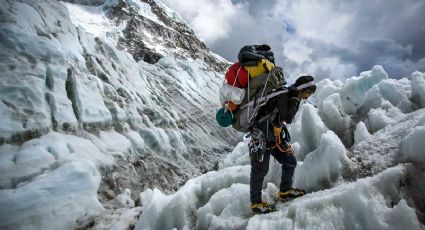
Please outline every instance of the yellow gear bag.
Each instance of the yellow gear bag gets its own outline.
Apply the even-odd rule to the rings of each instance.
[[[244,67],[247,71],[248,72],[250,77],[253,78],[254,78],[263,74],[266,73],[270,72],[275,66],[273,63],[266,59],[262,59],[257,62],[257,65],[251,66],[244,66]]]

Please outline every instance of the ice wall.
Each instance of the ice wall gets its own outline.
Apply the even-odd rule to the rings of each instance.
[[[41,219],[33,225],[45,229],[78,228],[80,217],[87,219],[102,212],[96,196],[105,203],[130,188],[132,199],[138,198],[138,192],[156,186],[169,191],[174,190],[190,177],[212,169],[222,154],[230,150],[229,146],[236,143],[236,132],[223,129],[216,124],[213,115],[219,103],[216,96],[223,76],[205,61],[185,55],[167,56],[175,51],[163,52],[163,57],[155,65],[136,60],[125,46],[118,45],[127,21],[117,25],[108,18],[102,6],[86,6],[56,1],[16,1],[8,0],[1,3],[2,23],[0,30],[0,93],[0,112],[2,119],[0,126],[0,190],[8,196],[2,201],[20,208],[8,213],[1,204],[0,218],[9,220],[2,227],[18,226],[20,220],[9,215],[25,216],[25,209],[37,208],[30,219]],[[54,175],[67,167],[75,185],[84,184],[85,177],[74,178],[71,165],[86,159],[94,165],[90,170],[96,171],[99,181],[88,187],[81,186],[81,191],[62,189],[63,184],[53,183]],[[57,225],[49,225],[46,216],[72,205],[77,199],[59,202],[63,197],[85,195],[90,197],[68,215],[52,215],[57,221]],[[63,194],[42,192],[43,196],[36,196],[30,205],[21,204],[19,197],[27,198],[42,176],[51,190],[61,190]],[[57,207],[40,208],[47,199],[52,199]],[[146,4],[140,6],[145,9],[139,19],[149,21]],[[151,22],[163,29],[170,30],[164,23]],[[119,1],[106,1],[108,9]],[[185,30],[189,38],[197,37],[189,30]],[[215,64],[227,65],[224,61],[213,59]],[[163,15],[159,20],[170,20]],[[184,29],[182,22],[175,22]],[[202,55],[211,51],[203,50]],[[176,49],[183,53],[182,47]],[[183,52],[194,52],[189,49]]]

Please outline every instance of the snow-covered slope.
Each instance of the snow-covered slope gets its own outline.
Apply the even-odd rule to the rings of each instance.
[[[238,133],[219,127],[213,119],[219,103],[217,94],[227,62],[209,51],[180,17],[156,0],[35,1],[7,0],[0,5],[0,110],[2,121],[0,125],[0,229],[73,229],[78,228],[131,229],[135,224],[137,229],[244,229],[324,228],[329,229],[423,229],[425,206],[424,171],[425,157],[425,74],[417,72],[410,77],[399,80],[389,79],[382,67],[377,66],[345,82],[324,80],[320,82],[314,98],[302,106],[290,130],[298,164],[293,185],[306,188],[309,194],[292,202],[278,205],[280,212],[252,217],[249,208],[249,160],[247,154],[247,140],[238,143]],[[264,200],[274,200],[281,167],[271,160],[270,170],[265,182]]]
[[[290,202],[277,204],[279,211],[268,214],[253,216],[249,208],[249,184],[250,166],[248,156],[247,139],[237,145],[231,154],[224,158],[218,171],[211,172],[190,180],[175,194],[167,195],[156,189],[143,192],[140,198],[145,207],[135,229],[330,229],[424,229],[425,195],[425,150],[423,142],[425,138],[425,108],[421,105],[425,91],[421,88],[425,82],[425,73],[415,72],[410,79],[390,80],[381,66],[376,66],[370,71],[363,72],[359,77],[351,78],[344,84],[327,80],[318,83],[318,89],[311,101],[318,105],[303,104],[290,128],[295,153],[299,162],[294,174],[294,186],[307,189],[308,194]],[[280,181],[280,165],[274,161],[270,161],[270,170],[264,181],[263,200],[273,202],[277,199],[278,185]],[[346,144],[351,143],[350,148],[345,147],[342,140],[347,135],[351,136]]]
[[[1,19],[0,36],[0,111],[1,115],[0,132],[0,228],[14,229],[21,228],[58,229],[82,227],[87,225],[93,217],[109,211],[103,208],[121,208],[118,195],[136,200],[140,191],[156,187],[169,192],[178,189],[186,180],[216,167],[221,155],[230,151],[236,142],[237,134],[231,130],[222,129],[216,124],[214,115],[219,103],[216,95],[222,82],[222,71],[228,63],[209,51],[186,24],[156,1],[96,1],[97,5],[84,5],[55,1],[23,1],[7,0],[0,4]],[[140,211],[140,207],[131,212],[133,219]]]

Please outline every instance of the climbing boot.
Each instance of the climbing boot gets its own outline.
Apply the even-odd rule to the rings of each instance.
[[[276,207],[272,204],[264,202],[259,202],[261,203],[252,203],[251,205],[251,209],[254,214],[263,214],[277,211]]]
[[[281,192],[283,191],[278,192],[278,197],[281,202],[285,202],[301,196],[305,195],[305,190],[296,188],[290,188],[290,189],[284,192]]]

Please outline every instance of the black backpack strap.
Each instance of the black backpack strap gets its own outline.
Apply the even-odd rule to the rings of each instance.
[[[239,108],[242,109],[248,106],[254,106],[260,104],[264,102],[266,102],[272,98],[276,97],[277,96],[286,93],[290,92],[287,90],[289,89],[283,88],[280,90],[278,90],[274,92],[269,94],[270,95],[263,96],[259,98],[255,98],[251,100],[247,103]]]

